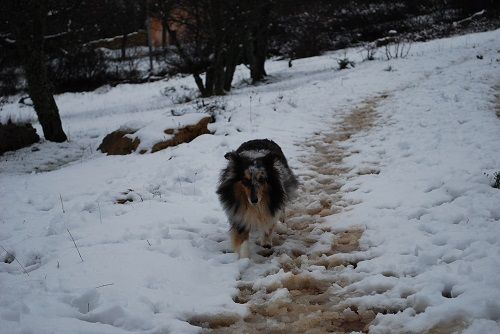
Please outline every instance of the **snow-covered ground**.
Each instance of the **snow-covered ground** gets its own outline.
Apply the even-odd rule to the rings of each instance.
[[[227,222],[214,193],[219,172],[225,163],[223,154],[249,139],[266,137],[279,142],[297,175],[307,167],[303,161],[311,149],[302,144],[315,133],[331,130],[339,116],[371,96],[389,94],[377,107],[377,126],[344,142],[345,149],[354,152],[343,163],[352,170],[342,189],[353,204],[340,213],[327,218],[327,223],[339,231],[354,225],[365,227],[360,251],[346,255],[358,265],[346,267],[341,273],[349,283],[345,289],[351,297],[345,304],[385,312],[378,315],[369,330],[374,333],[422,333],[434,328],[467,333],[500,333],[500,190],[491,187],[492,174],[500,170],[500,121],[495,114],[495,87],[500,81],[500,30],[414,44],[407,59],[363,61],[357,49],[346,50],[348,58],[358,62],[354,69],[337,71],[337,60],[345,51],[295,61],[291,69],[285,61],[268,62],[269,82],[258,86],[246,85],[247,71],[241,67],[236,75],[235,88],[228,96],[203,101],[215,109],[216,123],[211,125],[216,135],[203,135],[192,142],[151,154],[108,157],[95,150],[106,134],[126,124],[153,124],[166,115],[206,110],[200,100],[180,105],[177,94],[189,94],[195,87],[190,77],[137,85],[122,85],[89,93],[65,94],[56,97],[70,142],[58,144],[44,142],[0,157],[0,305],[1,333],[194,333],[200,330],[185,321],[197,314],[245,314],[247,307],[233,302],[241,272],[252,265],[252,260],[237,260],[230,247]],[[32,109],[13,103],[2,106],[0,119],[35,119]],[[126,196],[134,201],[116,205],[116,201]],[[6,263],[10,253],[17,259]]]

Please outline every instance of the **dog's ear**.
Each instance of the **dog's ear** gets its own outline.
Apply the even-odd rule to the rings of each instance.
[[[228,152],[224,155],[225,159],[229,160],[230,161],[235,161],[237,159],[238,155],[235,151],[230,151],[232,152]]]
[[[264,158],[264,160],[269,166],[273,166],[275,162],[279,160],[279,156],[277,154],[270,152],[272,153],[268,153]]]

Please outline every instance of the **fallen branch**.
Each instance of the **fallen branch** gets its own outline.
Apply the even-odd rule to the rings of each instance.
[[[458,27],[456,26],[462,25],[462,24],[467,22],[467,23],[471,21],[477,17],[483,16],[486,12],[486,10],[482,9],[484,10],[479,11],[468,17],[459,21],[454,22],[452,23],[453,27]]]

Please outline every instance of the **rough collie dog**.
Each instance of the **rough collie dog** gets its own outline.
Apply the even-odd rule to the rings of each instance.
[[[256,229],[262,233],[261,243],[262,247],[271,247],[273,229],[288,200],[293,196],[298,185],[296,178],[291,170],[281,149],[275,142],[267,139],[257,139],[243,143],[237,150],[224,154],[229,163],[226,168],[222,170],[217,194],[226,213],[231,227],[230,233],[234,250],[242,258],[249,257],[249,247],[248,242],[250,231]]]

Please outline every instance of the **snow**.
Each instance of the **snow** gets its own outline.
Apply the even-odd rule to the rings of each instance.
[[[56,96],[69,142],[60,144],[46,142],[1,156],[0,165],[0,244],[21,263],[0,261],[0,316],[2,333],[125,333],[197,333],[200,329],[186,322],[193,316],[225,313],[245,315],[247,308],[233,301],[241,273],[252,269],[252,260],[239,260],[230,248],[227,222],[215,194],[219,171],[225,164],[224,154],[251,138],[269,138],[280,144],[297,176],[307,175],[307,157],[313,149],[303,143],[315,134],[337,127],[339,119],[365,100],[384,93],[389,96],[378,103],[376,127],[359,133],[340,144],[349,153],[342,163],[351,170],[342,187],[346,209],[326,219],[335,232],[358,226],[364,230],[359,251],[348,255],[358,264],[344,268],[341,273],[348,283],[344,288],[346,312],[352,312],[352,307],[391,311],[378,314],[369,331],[375,333],[401,332],[420,333],[435,328],[454,328],[465,333],[500,333],[500,191],[492,187],[489,176],[500,170],[500,121],[495,114],[495,87],[500,77],[500,30],[495,31],[414,44],[407,59],[379,60],[363,63],[358,49],[349,49],[312,58],[296,60],[290,69],[286,60],[266,63],[270,78],[268,83],[255,86],[246,85],[247,69],[239,68],[235,76],[235,88],[228,96],[181,104],[175,94],[196,89],[191,77],[182,77],[138,85],[121,85],[86,93],[69,93]],[[107,156],[95,150],[106,134],[123,126],[143,126],[142,138],[153,140],[165,127],[163,121],[175,114],[199,115],[210,106],[217,121],[210,127],[216,134],[200,136],[193,141],[152,154],[120,156]],[[253,280],[256,289],[273,287],[275,301],[286,299],[289,293],[280,283],[289,273],[279,271]],[[33,110],[13,100],[1,108],[0,119],[35,120]],[[357,62],[355,69],[338,71],[336,59],[343,54]],[[322,277],[325,267],[311,268],[311,277]],[[328,241],[325,237],[317,247],[319,253]],[[0,260],[9,256],[0,248]],[[117,204],[124,197],[134,201]]]
[[[380,173],[367,175],[345,185],[359,187],[348,196],[361,201],[354,210],[341,214],[335,221],[363,223],[367,228],[361,242],[365,249],[355,271],[366,274],[349,289],[367,289],[366,294],[377,290],[377,296],[361,297],[352,301],[367,306],[375,304],[389,307],[400,301],[404,301],[405,312],[378,317],[373,328],[374,333],[384,333],[388,328],[420,333],[440,324],[449,324],[456,318],[476,325],[474,318],[499,321],[500,234],[499,215],[500,192],[492,187],[485,173],[493,174],[499,167],[498,143],[500,139],[499,120],[492,111],[492,101],[495,91],[492,87],[498,79],[498,65],[476,62],[461,58],[447,65],[437,67],[433,74],[425,74],[425,80],[393,92],[390,101],[380,108],[387,120],[382,130],[359,139],[349,149],[359,149],[361,154],[348,158],[346,163],[357,168],[367,165],[379,164]],[[498,45],[478,46],[475,51],[481,53],[495,52]],[[393,272],[389,277],[379,276],[375,285],[371,287],[375,275],[386,271]],[[400,290],[410,291],[399,297]],[[372,258],[373,253],[381,255]],[[414,314],[407,314],[413,308]]]
[[[171,116],[163,114],[159,117],[155,117],[145,125],[137,122],[130,122],[120,128],[138,130],[132,134],[126,136],[132,139],[139,138],[140,143],[137,149],[139,152],[143,150],[146,151],[150,151],[154,144],[172,139],[175,135],[171,134],[166,134],[164,130],[174,130],[197,124],[202,119],[207,116],[207,114],[201,113],[189,113],[179,116]]]

